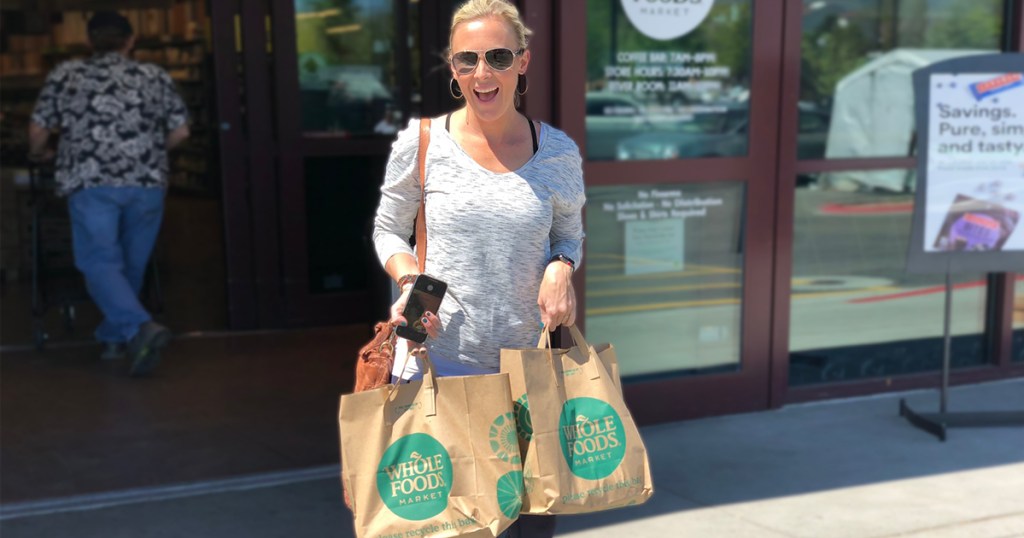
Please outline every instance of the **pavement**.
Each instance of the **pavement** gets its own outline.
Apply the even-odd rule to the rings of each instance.
[[[937,410],[938,392],[928,390],[789,406],[776,410],[658,425],[641,429],[651,458],[656,494],[646,505],[589,515],[559,518],[559,537],[724,537],[877,538],[886,537],[1024,538],[1024,426],[951,429],[945,443],[911,426],[897,414],[899,398],[905,398],[918,411]],[[304,537],[353,537],[350,515],[342,505],[336,465],[233,479],[19,503],[0,506],[0,535],[6,538]],[[949,395],[949,411],[1024,410],[1024,378],[952,388]]]

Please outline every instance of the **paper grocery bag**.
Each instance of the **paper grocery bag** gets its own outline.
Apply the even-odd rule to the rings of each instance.
[[[524,486],[523,513],[538,514],[567,514],[592,512],[643,503],[654,494],[647,453],[637,428],[623,400],[614,348],[608,344],[599,346],[600,352],[589,346],[578,329],[574,326],[569,328],[576,345],[568,349],[551,350],[546,330],[537,348],[501,350],[501,372],[509,374],[516,409],[517,427],[523,459]]]
[[[339,409],[342,479],[352,502],[356,534],[359,538],[424,537],[496,537],[517,519],[522,501],[522,468],[507,374],[451,377],[437,377],[432,364],[426,359],[424,380],[385,386],[371,391],[342,395]]]

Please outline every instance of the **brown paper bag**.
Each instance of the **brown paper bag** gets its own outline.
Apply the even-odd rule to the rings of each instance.
[[[523,514],[567,514],[592,512],[643,503],[654,494],[647,453],[637,428],[623,400],[614,348],[609,345],[599,346],[600,354],[587,344],[579,330],[574,326],[569,328],[576,345],[566,350],[551,350],[546,330],[537,349],[502,349],[501,354],[501,372],[509,374],[516,407],[517,426],[523,458],[524,487]]]
[[[505,374],[437,378],[430,360],[423,360],[426,371],[424,379],[341,396],[339,415],[341,443],[342,479],[353,504],[356,535],[361,538],[424,537],[494,537],[510,526],[519,515],[522,499],[522,469],[508,378]]]

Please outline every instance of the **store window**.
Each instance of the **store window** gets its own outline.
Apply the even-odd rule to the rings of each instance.
[[[752,31],[752,0],[723,0],[691,3],[625,2],[618,0],[590,0],[587,5],[586,157],[590,160],[661,160],[665,159],[742,156],[747,155]]]
[[[622,376],[636,378],[667,373],[692,374],[739,370],[744,246],[742,234],[745,197],[744,183],[728,181],[715,183],[594,187],[587,191],[586,294],[585,314],[587,330],[615,343],[620,355],[632,357],[620,365]]]
[[[298,65],[301,102],[301,123],[303,130],[343,137],[392,136],[404,125],[399,97],[402,91],[398,78],[395,50],[395,20],[394,3],[390,0],[295,0]],[[410,37],[410,44],[419,42]]]
[[[825,0],[804,0],[800,98],[800,107],[827,116],[829,125],[824,156],[828,158],[856,158],[906,156],[913,153],[913,100],[911,77],[914,70],[949,58],[1000,51],[1004,25],[1004,0],[953,0],[938,2],[923,0],[892,0],[840,2]]]
[[[912,170],[887,170],[866,172],[852,171],[813,174],[799,178],[795,199],[790,334],[790,385],[799,385],[870,378],[937,370],[941,368],[945,281],[945,275],[907,274],[905,268],[914,199],[915,178]],[[984,335],[987,288],[985,274],[955,274],[952,310],[953,368],[984,364],[988,359]],[[853,185],[878,185],[886,188],[856,190]]]

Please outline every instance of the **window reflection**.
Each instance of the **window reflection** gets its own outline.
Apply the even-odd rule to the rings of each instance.
[[[688,374],[734,371],[740,368],[741,307],[743,274],[743,244],[744,184],[732,181],[700,184],[638,185],[590,188],[587,193],[586,312],[586,329],[615,343],[620,357],[631,357],[620,364],[622,376],[635,377],[667,373]],[[666,338],[671,338],[673,345],[665,346]]]
[[[748,149],[749,87],[751,52],[751,0],[718,0],[704,18],[692,20],[683,14],[678,22],[692,21],[697,27],[682,36],[666,40],[650,37],[651,29],[635,24],[619,1],[590,0],[587,5],[588,54],[587,59],[586,128],[586,155],[589,160],[648,160],[746,155]],[[648,9],[696,10],[692,7],[659,6]]]
[[[941,367],[945,276],[908,274],[905,268],[914,199],[912,170],[812,174],[801,178],[796,189],[790,331],[790,384],[795,385],[859,379],[937,370]],[[983,335],[987,288],[984,274],[954,274],[952,327],[954,367],[984,364],[987,358]],[[861,184],[885,184],[900,177],[906,192],[849,189],[847,181],[857,180]]]
[[[392,0],[295,0],[299,80],[301,100],[302,126],[305,131],[325,131],[338,136],[392,135],[401,122],[397,105],[398,84],[394,70],[394,16]]]
[[[824,156],[828,158],[906,156],[912,153],[913,107],[911,76],[914,70],[950,58],[999,50],[1002,37],[1004,0],[951,0],[940,2],[924,0],[804,0],[800,101],[802,109],[815,111],[830,119]],[[817,158],[800,152],[799,158]]]

